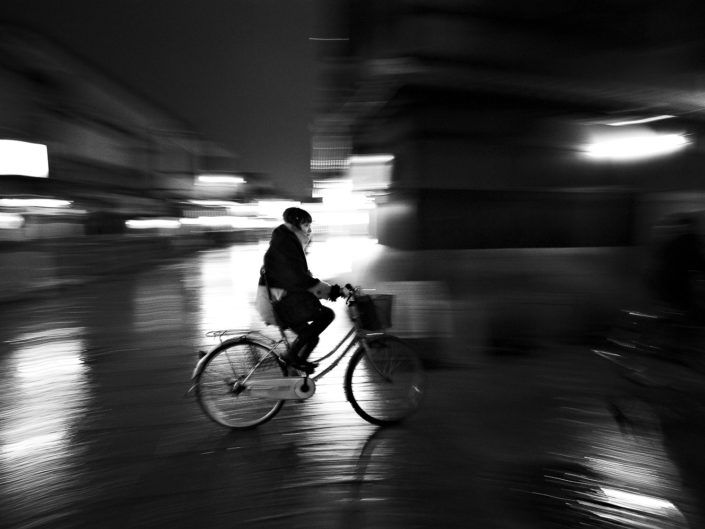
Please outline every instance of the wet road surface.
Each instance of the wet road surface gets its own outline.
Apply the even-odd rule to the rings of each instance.
[[[438,367],[429,371],[430,390],[422,410],[402,426],[384,429],[365,423],[344,399],[341,365],[320,381],[315,397],[302,403],[288,402],[273,420],[252,431],[230,432],[206,419],[193,398],[185,395],[198,348],[216,345],[203,334],[219,328],[262,328],[251,306],[262,249],[257,243],[208,251],[143,272],[109,279],[49,296],[3,306],[0,364],[0,526],[10,528],[66,528],[229,527],[422,528],[431,527],[525,528],[568,527],[698,527],[694,513],[703,500],[683,484],[683,472],[665,447],[662,430],[646,409],[640,431],[623,432],[606,409],[603,397],[618,383],[611,372],[586,347],[557,345],[530,355],[486,356],[470,368]],[[342,305],[338,304],[336,321],[323,337],[319,350],[335,343],[348,327]],[[321,278],[350,272],[318,262]],[[700,437],[694,437],[685,452],[697,450]]]

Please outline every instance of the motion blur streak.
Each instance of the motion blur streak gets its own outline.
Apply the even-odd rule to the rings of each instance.
[[[586,154],[594,158],[618,160],[630,160],[662,155],[677,151],[687,145],[688,141],[683,135],[677,134],[658,135],[648,134],[639,134],[620,138],[598,141],[586,147]]]
[[[640,494],[602,487],[601,490],[613,503],[627,508],[636,509],[644,508],[654,510],[659,510],[663,511],[671,509],[676,509],[672,502],[660,498],[656,498]]]

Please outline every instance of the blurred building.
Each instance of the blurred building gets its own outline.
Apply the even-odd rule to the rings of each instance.
[[[197,185],[197,176],[204,173],[233,174],[237,166],[237,154],[199,135],[190,124],[131,90],[42,36],[6,25],[0,33],[0,140],[7,149],[2,153],[6,160],[21,148],[37,147],[44,152],[46,172],[33,175],[20,167],[3,168],[0,178],[0,207],[6,216],[15,212],[23,217],[23,230],[0,230],[8,237],[36,239],[44,233],[48,236],[119,233],[125,230],[125,221],[133,218],[178,217],[180,203],[198,198],[210,198],[218,189]],[[217,197],[222,199],[246,196],[249,188],[241,186]],[[57,207],[36,209],[37,199],[47,199]],[[57,224],[58,212],[63,220]]]
[[[312,161],[313,177],[336,178],[349,171],[348,155],[372,155],[392,160],[388,171],[366,172],[358,184],[377,196],[379,242],[402,248],[465,248],[602,247],[632,245],[645,239],[649,226],[671,210],[705,208],[704,186],[700,174],[703,160],[701,145],[703,108],[702,91],[705,18],[702,5],[691,1],[660,2],[549,0],[539,2],[438,0],[340,0],[320,3],[320,18],[312,41],[320,66]],[[657,156],[661,141],[676,142],[677,152]],[[647,151],[632,159],[625,156],[634,142]],[[617,153],[599,149],[617,144]]]
[[[34,292],[105,278],[110,275],[136,269],[162,259],[206,246],[258,237],[275,219],[263,219],[256,200],[277,195],[268,175],[238,172],[238,154],[198,134],[192,125],[115,80],[47,38],[14,26],[1,26],[0,31],[0,251],[0,301],[22,299]]]

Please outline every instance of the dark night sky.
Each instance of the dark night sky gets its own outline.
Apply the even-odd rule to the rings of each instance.
[[[238,170],[265,172],[289,192],[299,194],[308,185],[309,143],[309,125],[314,73],[310,38],[314,27],[314,0],[1,0],[0,5],[0,22],[15,22],[49,36],[113,77],[187,120],[205,135],[240,154]]]

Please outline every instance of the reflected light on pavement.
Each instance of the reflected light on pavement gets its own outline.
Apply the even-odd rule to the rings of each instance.
[[[601,488],[601,491],[616,505],[635,510],[640,510],[645,509],[663,511],[672,509],[676,509],[672,502],[659,498],[608,488]]]
[[[661,434],[648,409],[638,412],[645,429],[637,436],[625,435],[611,419],[599,425],[590,423],[589,429],[574,439],[575,446],[583,445],[589,453],[582,461],[589,470],[590,479],[576,474],[571,478],[580,483],[584,493],[577,503],[580,509],[600,519],[617,522],[620,527],[639,529],[662,527],[688,527],[683,513],[668,497],[676,501],[682,496],[678,471],[664,450]]]
[[[11,349],[10,370],[4,374],[4,384],[16,390],[2,397],[2,411],[0,415],[0,487],[6,497],[30,506],[41,498],[47,499],[70,483],[79,465],[78,448],[71,447],[71,432],[78,420],[85,420],[85,411],[89,398],[87,376],[89,371],[82,358],[85,346],[82,338],[84,328],[66,328],[65,329],[28,333],[11,342]]]
[[[67,432],[65,431],[27,437],[16,442],[3,445],[2,449],[3,459],[9,460],[10,458],[26,456],[40,450],[44,451],[48,449],[58,449],[65,445]]]

